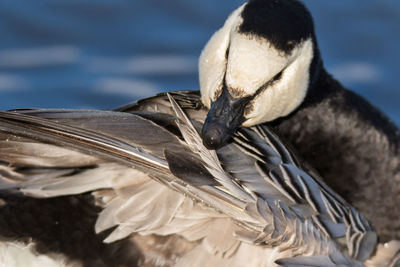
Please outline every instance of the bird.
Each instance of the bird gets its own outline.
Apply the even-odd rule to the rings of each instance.
[[[250,0],[242,5],[233,12],[222,27],[210,39],[201,53],[199,64],[199,75],[202,103],[210,109],[202,130],[203,144],[210,149],[215,149],[227,143],[238,127],[247,127],[266,123],[311,166],[323,177],[325,182],[350,203],[362,211],[365,216],[371,221],[383,241],[400,237],[400,185],[400,133],[398,127],[381,111],[359,95],[345,88],[326,71],[319,49],[312,16],[303,3],[297,0]]]
[[[181,91],[173,93],[166,93],[125,106],[112,111],[77,110],[25,109],[0,112],[0,193],[2,204],[0,259],[8,266],[20,259],[23,266],[84,266],[227,266],[396,266],[400,261],[400,241],[394,240],[381,245],[372,226],[363,215],[327,186],[317,174],[303,166],[300,159],[265,125],[238,129],[233,142],[216,150],[207,150],[199,133],[208,111],[196,91]],[[105,243],[126,242],[104,249],[88,238],[94,238],[87,232],[86,223],[101,234]],[[28,202],[33,199],[55,198],[55,202]],[[33,263],[34,254],[42,253],[39,264]]]
[[[398,131],[393,123],[368,103],[344,88],[325,72],[318,50],[311,16],[303,4],[295,0],[269,1],[251,0],[233,12],[224,25],[211,39],[203,51],[199,62],[201,95],[191,92],[162,95],[109,111],[49,110],[18,110],[0,113],[0,140],[2,214],[2,236],[7,236],[2,251],[30,250],[27,241],[34,241],[36,252],[46,252],[48,262],[55,259],[72,264],[82,260],[86,266],[141,265],[211,266],[220,265],[245,266],[338,266],[397,266],[400,257],[396,231],[396,184]],[[116,245],[110,248],[99,245],[88,230],[92,223],[105,241]],[[71,247],[56,238],[65,230],[63,238],[77,245]],[[54,230],[55,237],[46,236],[46,230]],[[58,205],[43,198],[53,198],[57,197]],[[17,235],[20,243],[16,246],[11,242]],[[70,262],[57,251],[72,257]],[[31,214],[37,208],[39,218]],[[115,252],[121,253],[116,264]],[[320,175],[334,190],[324,184]],[[282,142],[270,129],[282,137]],[[292,145],[299,156],[291,152]],[[202,137],[196,133],[201,129]]]

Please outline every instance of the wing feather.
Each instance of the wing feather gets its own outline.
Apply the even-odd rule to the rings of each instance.
[[[185,99],[179,95],[179,104],[169,94],[159,97],[113,111],[29,110],[9,112],[0,112],[0,158],[16,166],[3,170],[5,189],[15,187],[27,194],[37,197],[47,197],[88,192],[94,192],[103,208],[96,223],[96,232],[116,227],[105,241],[110,242],[126,237],[133,233],[166,235],[177,234],[196,244],[193,250],[181,258],[177,264],[195,262],[200,266],[207,264],[232,264],[241,257],[248,261],[250,254],[262,258],[262,252],[268,251],[270,258],[253,261],[259,265],[285,256],[290,257],[305,254],[314,255],[315,258],[294,258],[280,262],[287,264],[314,262],[319,259],[347,265],[353,262],[341,252],[348,249],[350,256],[357,260],[364,260],[371,255],[376,245],[376,235],[365,218],[330,189],[312,172],[303,170],[296,156],[265,126],[239,130],[232,144],[217,151],[210,151],[205,148],[197,131],[198,123],[193,123],[179,105],[184,105],[185,111],[199,119],[204,117],[204,111],[196,112],[196,97]],[[43,175],[24,173],[16,165],[52,169]],[[339,241],[344,236],[346,240],[346,247],[342,247]],[[267,249],[276,245],[279,249]]]

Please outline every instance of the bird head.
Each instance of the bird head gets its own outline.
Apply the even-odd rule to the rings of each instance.
[[[210,109],[202,130],[203,142],[208,149],[215,149],[226,143],[240,126],[247,127],[277,119],[288,115],[298,107],[304,99],[316,72],[313,66],[319,57],[319,53],[316,43],[312,17],[303,4],[296,0],[251,0],[234,11],[228,18],[222,28],[215,33],[202,51],[199,62],[199,75],[202,101],[205,106]]]

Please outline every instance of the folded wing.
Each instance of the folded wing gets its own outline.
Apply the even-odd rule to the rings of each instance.
[[[192,262],[202,266],[219,264],[230,264],[234,266],[251,263],[255,266],[272,265],[274,261],[283,258],[280,263],[286,266],[299,266],[303,263],[321,260],[339,265],[354,266],[369,258],[376,247],[377,239],[375,232],[364,217],[331,190],[311,171],[303,169],[296,158],[266,126],[240,130],[231,144],[217,151],[209,151],[202,144],[198,131],[206,112],[197,103],[196,95],[179,93],[168,97],[163,95],[112,111],[68,110],[24,110],[0,113],[0,159],[7,164],[0,165],[1,190],[43,198],[91,192],[102,209],[95,226],[97,232],[114,228],[104,242],[113,242],[134,234],[167,236],[178,235],[185,240],[179,243],[181,253],[178,258],[171,261],[178,266]],[[315,255],[299,259],[299,255]]]

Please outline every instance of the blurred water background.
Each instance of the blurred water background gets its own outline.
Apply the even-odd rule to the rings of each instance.
[[[214,31],[222,25],[228,14],[245,1],[243,0],[130,0],[1,0],[0,5],[0,109],[7,109],[25,107],[109,109],[163,91],[183,89],[198,89],[197,60],[201,50]],[[400,0],[339,0],[333,1],[305,0],[315,19],[317,35],[327,69],[345,85],[363,95],[387,113],[400,126],[400,86],[397,80],[400,76]]]

